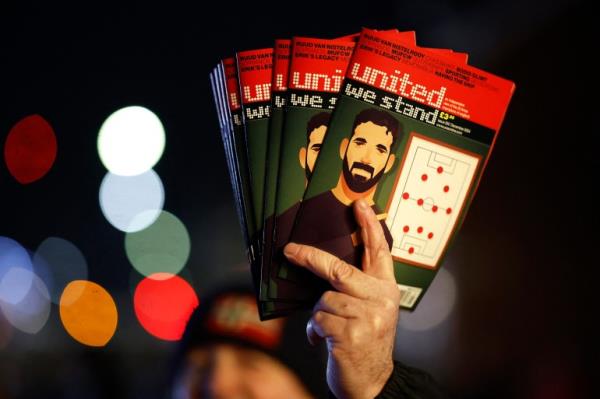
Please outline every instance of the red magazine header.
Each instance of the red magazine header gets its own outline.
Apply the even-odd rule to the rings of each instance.
[[[271,85],[273,62],[273,48],[264,48],[266,49],[253,50],[238,52],[237,57],[240,85],[240,90],[242,97],[242,104],[246,104],[270,101]]]
[[[225,72],[227,91],[227,97],[231,112],[235,112],[241,107],[240,100],[239,84],[237,72],[237,67],[236,63],[235,58],[231,57],[232,58],[225,58],[222,62]]]
[[[392,37],[388,34],[364,28],[347,71],[346,78],[359,82],[414,101],[419,102],[492,129],[498,131],[514,88],[514,83],[470,66],[454,62],[446,57],[437,56],[428,51],[406,43]]]
[[[277,92],[287,91],[288,75],[291,52],[291,40],[285,39],[279,39],[275,41],[273,65],[272,91]]]
[[[343,79],[356,44],[356,35],[349,35],[339,39],[324,39],[297,37],[293,37],[292,52],[290,64],[289,88],[294,89],[336,93],[340,91]],[[385,35],[414,43],[414,32],[384,31]]]
[[[344,75],[355,45],[355,41],[343,39],[323,39],[294,37],[290,65],[289,88],[294,89],[336,93],[340,90]]]
[[[395,28],[390,30],[372,30],[373,32],[377,32],[383,36],[391,40],[399,40],[403,42],[408,42],[416,46],[416,31],[405,31],[401,32]],[[456,62],[467,63],[468,57],[467,53],[457,53],[450,49],[419,47],[432,53],[438,55],[448,58]],[[358,39],[354,41],[358,41]]]

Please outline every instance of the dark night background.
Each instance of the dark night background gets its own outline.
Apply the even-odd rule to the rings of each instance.
[[[0,4],[0,140],[2,146],[12,126],[25,116],[38,113],[52,124],[58,139],[58,156],[52,169],[42,180],[21,186],[0,162],[0,236],[9,236],[33,251],[48,236],[64,237],[74,243],[88,259],[89,279],[99,283],[113,295],[119,312],[119,326],[111,342],[103,349],[88,349],[71,339],[62,327],[55,304],[45,327],[35,336],[15,331],[0,352],[0,398],[161,398],[174,344],[151,337],[136,321],[130,294],[131,268],[123,249],[123,233],[109,225],[98,206],[98,188],[106,171],[100,162],[96,147],[98,128],[111,112],[128,105],[143,105],[159,115],[167,133],[166,149],[155,169],[165,185],[165,209],[177,215],[188,229],[193,245],[187,267],[198,295],[226,281],[249,281],[218,125],[207,76],[218,60],[239,50],[271,46],[274,39],[296,35],[334,37],[358,31],[361,26],[417,31],[418,45],[449,48],[471,54],[468,63],[514,81],[517,88],[479,190],[445,266],[456,281],[456,303],[449,318],[435,328],[420,332],[399,332],[397,357],[431,372],[457,398],[564,398],[592,396],[589,383],[597,372],[596,339],[598,262],[591,259],[600,220],[594,195],[599,164],[592,138],[599,130],[582,106],[588,87],[589,54],[595,52],[582,4],[576,1],[522,1],[430,0],[413,2],[370,1],[357,5],[310,1],[236,4],[226,1],[187,7],[166,2],[156,6],[144,2],[60,7],[52,3],[18,6],[11,2]]]

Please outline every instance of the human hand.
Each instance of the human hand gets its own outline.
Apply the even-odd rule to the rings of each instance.
[[[392,356],[400,299],[400,294],[393,272],[393,261],[381,225],[370,206],[362,199],[354,202],[354,213],[360,227],[364,248],[361,270],[326,252],[313,247],[291,243],[283,251],[290,261],[309,270],[318,276],[327,280],[338,291],[326,291],[314,307],[312,316],[307,325],[308,340],[313,344],[322,339],[326,340],[328,351],[327,382],[332,392],[340,399],[374,398],[382,389],[394,369]]]

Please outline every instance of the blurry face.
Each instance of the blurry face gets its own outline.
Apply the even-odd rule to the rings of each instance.
[[[188,354],[187,365],[183,378],[183,389],[185,393],[181,397],[188,399],[209,398],[218,398],[246,399],[261,398],[272,399],[281,398],[297,399],[311,398],[295,375],[284,365],[270,356],[259,351],[228,344],[217,344],[194,349]]]
[[[377,183],[393,162],[393,158],[390,159],[390,152],[393,139],[392,134],[388,132],[387,127],[378,125],[371,122],[360,123],[355,129],[354,132],[347,145],[343,163],[343,168],[344,178],[349,188],[354,192],[359,193],[367,191]]]

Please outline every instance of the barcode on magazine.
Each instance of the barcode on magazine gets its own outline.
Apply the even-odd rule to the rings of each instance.
[[[400,305],[403,307],[412,308],[423,291],[422,288],[398,284],[397,285],[401,294],[401,301]]]

